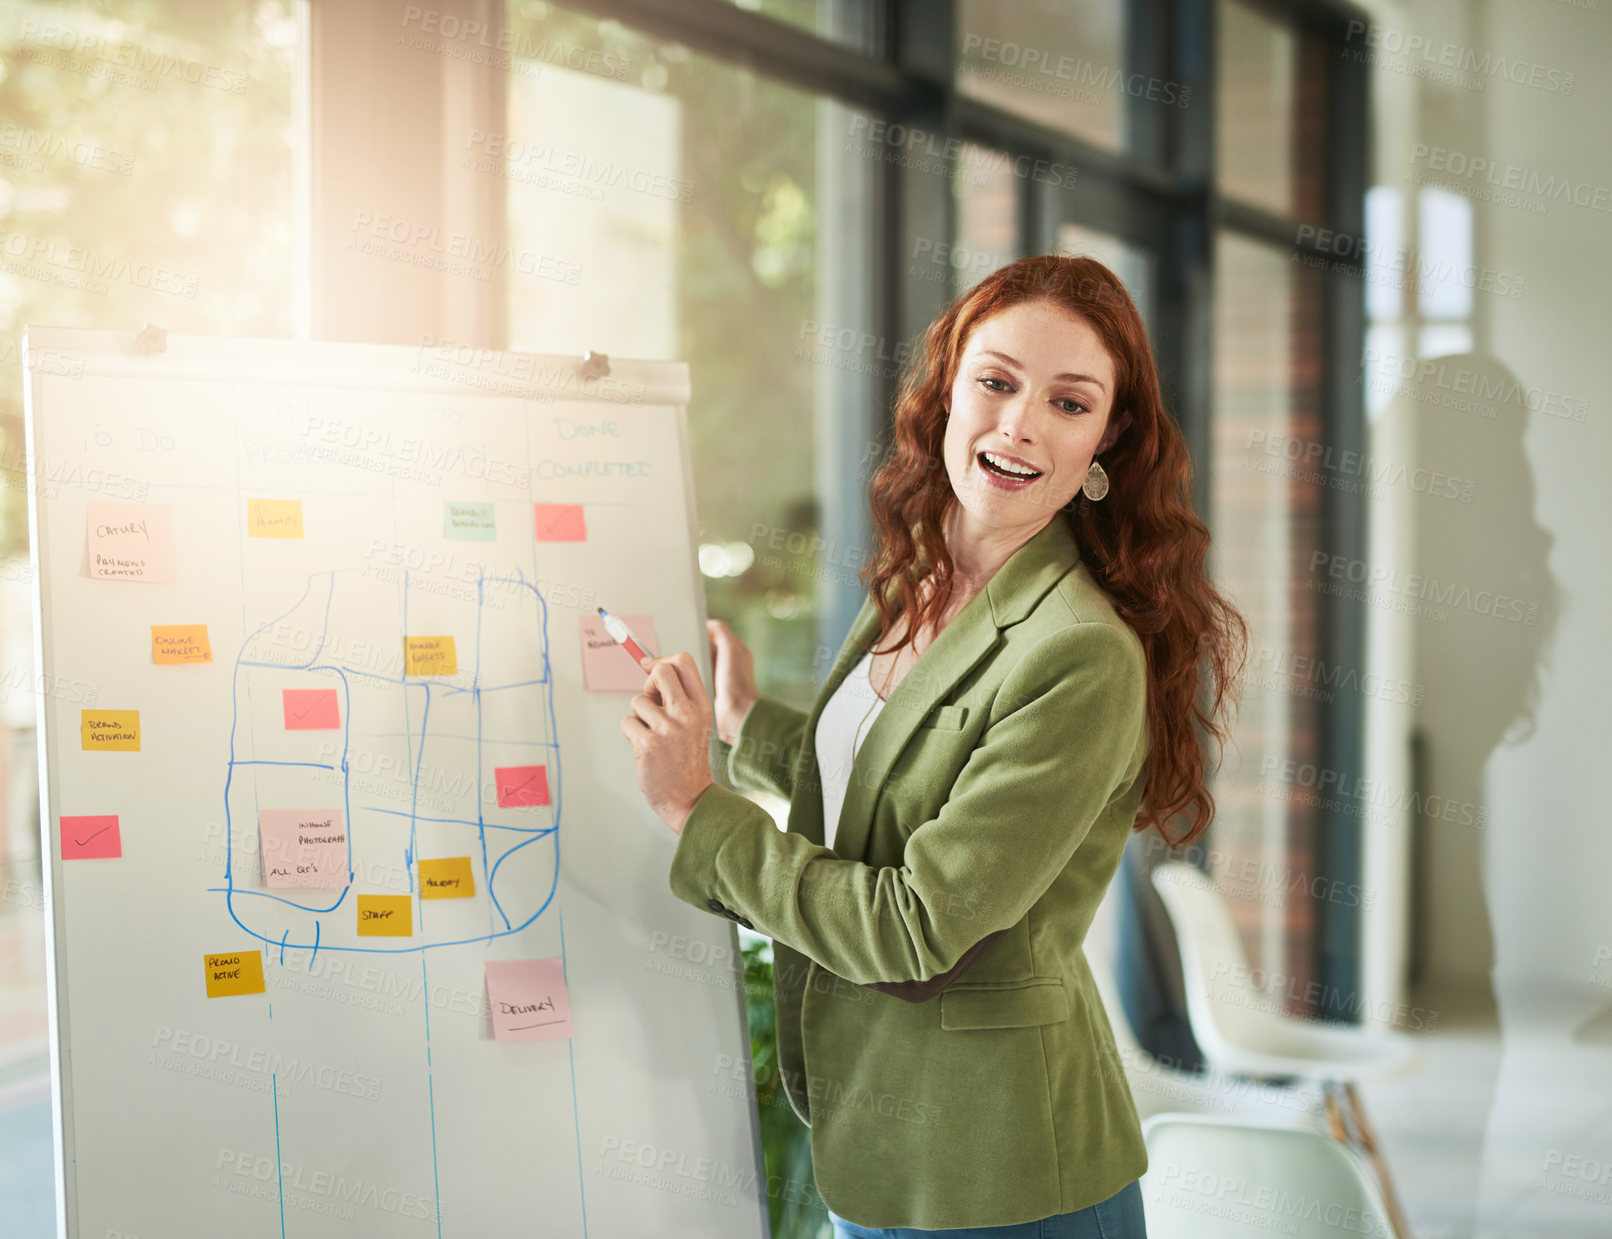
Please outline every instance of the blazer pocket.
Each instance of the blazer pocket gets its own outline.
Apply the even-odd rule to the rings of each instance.
[[[1069,1013],[1069,996],[1061,977],[1041,977],[1015,982],[997,982],[955,983],[940,994],[941,1027],[946,1030],[1021,1027],[1057,1022],[1066,1019]]]
[[[920,721],[920,728],[955,731],[962,728],[967,717],[969,707],[960,705],[954,706],[940,706],[934,709]]]

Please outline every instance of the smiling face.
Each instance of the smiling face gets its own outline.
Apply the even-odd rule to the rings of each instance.
[[[1129,421],[1128,413],[1111,417],[1115,388],[1114,362],[1088,322],[1047,301],[1019,302],[976,324],[969,334],[946,403],[949,412],[942,449],[946,468],[960,512],[955,513],[957,534],[966,541],[1020,544],[1046,525],[1080,490],[1094,455],[1109,448]]]

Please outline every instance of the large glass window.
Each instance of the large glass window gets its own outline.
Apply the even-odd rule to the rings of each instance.
[[[921,239],[915,244],[909,273],[918,278],[949,279],[949,290],[955,294],[973,286],[990,273],[1020,256],[1018,179],[1011,161],[1004,153],[965,143],[953,173],[952,184],[956,213],[956,240],[954,245],[936,245]]]
[[[1057,250],[1061,253],[1093,257],[1113,271],[1125,286],[1150,332],[1154,317],[1153,294],[1153,257],[1147,250],[1100,230],[1067,221],[1057,227]]]
[[[1332,696],[1319,636],[1321,603],[1313,560],[1321,545],[1320,508],[1327,481],[1317,462],[1325,450],[1320,414],[1319,320],[1321,275],[1313,269],[1292,264],[1284,251],[1224,232],[1216,238],[1215,350],[1211,496],[1212,571],[1250,623],[1250,645],[1242,704],[1213,790],[1217,803],[1211,870],[1241,930],[1249,960],[1265,976],[1279,975],[1293,982],[1277,1000],[1303,994],[1314,969],[1315,907],[1305,894],[1319,875],[1319,816],[1313,783],[1294,772],[1320,766],[1321,716]]]
[[[812,34],[870,53],[877,52],[881,0],[724,0],[739,7]]]
[[[1314,37],[1235,0],[1222,0],[1219,6],[1219,52],[1216,133],[1217,173],[1223,193],[1278,214],[1319,221],[1323,209],[1322,158],[1324,151],[1322,116],[1327,65],[1324,46]]]
[[[1128,149],[1127,101],[1138,85],[1125,56],[1125,4],[1112,0],[1073,4],[1060,0],[1034,0],[1006,5],[992,0],[959,0],[956,6],[957,88],[964,94],[1044,126],[1067,133],[1105,148]]]
[[[509,284],[510,348],[580,353],[589,348],[690,362],[693,389],[689,422],[708,610],[731,625],[755,651],[762,691],[791,701],[810,700],[851,614],[860,603],[861,531],[853,516],[864,498],[857,467],[866,450],[859,430],[875,424],[872,390],[894,373],[896,352],[874,334],[866,250],[872,225],[869,164],[845,152],[871,130],[867,114],[584,15],[546,8],[539,17],[511,13],[533,45],[556,41],[610,53],[596,62],[618,66],[620,75],[577,72],[548,65],[537,75],[511,74],[507,140],[480,158],[487,175],[506,177],[510,239],[514,252],[541,252],[563,236],[566,259],[581,273],[575,281],[514,277]]]

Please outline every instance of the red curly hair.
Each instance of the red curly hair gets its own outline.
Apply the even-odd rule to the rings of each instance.
[[[1190,504],[1191,461],[1182,434],[1164,407],[1150,346],[1141,317],[1123,284],[1106,266],[1087,256],[1047,255],[1023,258],[992,273],[958,298],[932,323],[901,384],[894,410],[893,442],[870,482],[870,501],[875,527],[876,552],[860,575],[880,612],[882,641],[902,614],[916,616],[896,650],[936,623],[953,593],[954,568],[942,530],[954,496],[951,487],[930,485],[931,473],[943,469],[944,396],[950,391],[970,332],[990,315],[1024,301],[1047,301],[1088,322],[1115,363],[1116,385],[1110,418],[1129,410],[1131,421],[1101,461],[1112,482],[1108,496],[1095,503],[1080,493],[1052,519],[1068,520],[1084,563],[1145,647],[1148,667],[1147,714],[1151,748],[1148,774],[1134,830],[1153,825],[1172,847],[1193,842],[1215,817],[1201,728],[1223,747],[1229,734],[1225,716],[1238,697],[1249,637],[1245,620],[1205,573],[1209,532]],[[1189,825],[1182,837],[1171,840],[1164,823],[1179,814]],[[927,576],[932,587],[926,600],[919,589]]]

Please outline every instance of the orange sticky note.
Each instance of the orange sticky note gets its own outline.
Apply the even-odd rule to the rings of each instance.
[[[176,577],[171,505],[91,502],[87,504],[86,534],[90,576],[100,579],[117,579],[154,582],[173,582]]]
[[[212,657],[206,624],[189,624],[185,625],[151,625],[153,663],[160,665],[170,665],[212,662]]]
[[[358,935],[363,936],[412,936],[412,898],[405,895],[358,895],[357,899]]]
[[[465,898],[475,896],[475,887],[471,857],[464,857],[418,860],[421,899]]]
[[[497,791],[497,803],[501,807],[541,806],[551,804],[545,766],[538,766],[495,767],[495,783]]]
[[[247,499],[247,531],[249,537],[299,539],[303,537],[303,524],[300,500],[270,499]]]
[[[458,674],[454,636],[405,636],[405,674],[418,676]]]
[[[580,616],[584,688],[593,691],[642,691],[647,675],[628,651],[610,636],[599,617],[594,613]],[[655,653],[660,649],[652,618],[644,615],[619,615],[648,653]]]
[[[62,859],[121,858],[121,846],[119,820],[116,815],[96,815],[92,816],[62,816],[59,821]]]
[[[535,503],[534,508],[536,540],[540,542],[559,541],[582,541],[586,539],[583,505],[577,504]]]
[[[84,751],[140,751],[139,710],[89,710],[81,710],[81,744]]]
[[[559,959],[489,960],[484,966],[495,1040],[544,1040],[569,1038],[572,1034],[571,1012],[564,977],[563,961]]]
[[[265,992],[261,949],[249,951],[203,955],[206,978],[206,994],[208,998],[261,993]]]
[[[335,689],[286,689],[282,691],[284,725],[287,730],[323,729],[341,729],[338,693]]]

